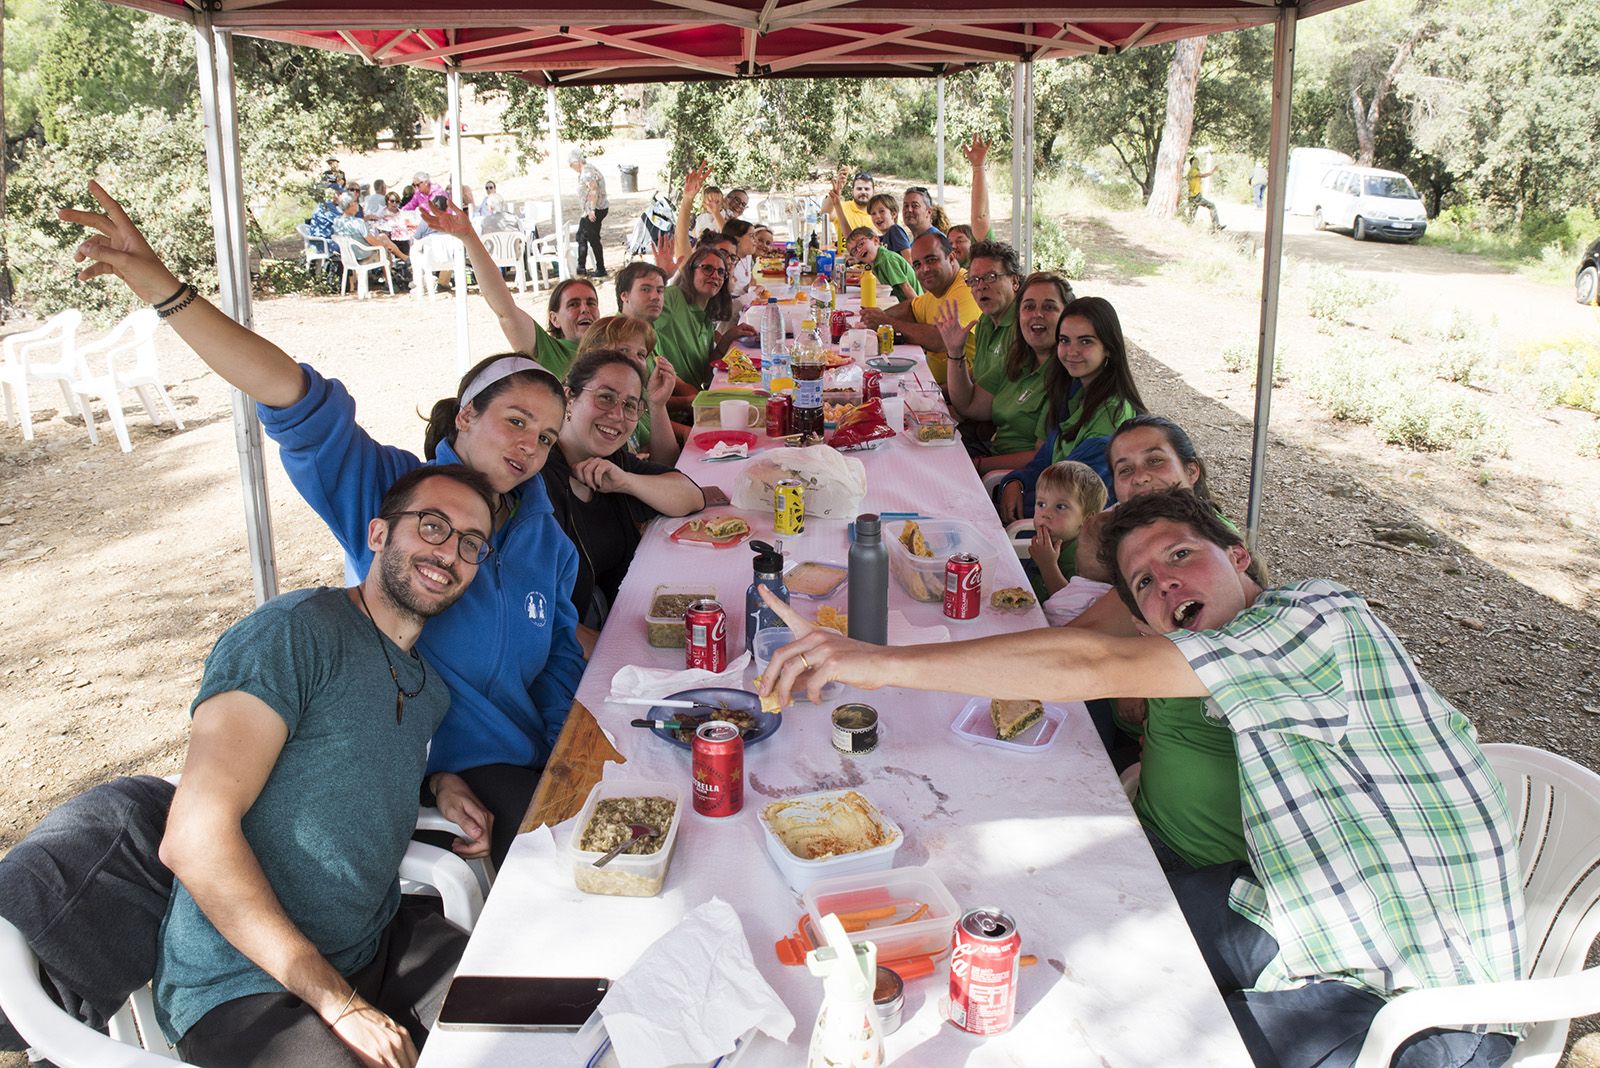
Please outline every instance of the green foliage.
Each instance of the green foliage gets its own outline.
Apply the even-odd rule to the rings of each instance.
[[[1254,368],[1256,353],[1252,347],[1246,343],[1240,342],[1228,346],[1221,354],[1221,362],[1226,371],[1236,374],[1244,372],[1248,368]]]
[[[1087,258],[1083,250],[1070,242],[1065,231],[1054,218],[1043,214],[1035,216],[1033,239],[1033,266],[1035,271],[1052,271],[1072,280],[1082,279],[1086,271]]]
[[[151,63],[143,52],[127,45],[150,19],[133,11],[94,0],[65,0],[41,55],[37,105],[46,138],[54,144],[69,140],[80,116],[116,113],[132,105],[156,108],[171,114],[184,108],[190,93],[189,86],[161,65]],[[194,82],[192,68],[187,82]]]
[[[1545,407],[1560,405],[1600,413],[1600,348],[1583,336],[1546,339],[1521,347],[1503,367],[1504,371],[1522,384]]]
[[[1579,432],[1577,444],[1577,450],[1579,455],[1587,457],[1600,457],[1600,423],[1591,423]]]
[[[1339,267],[1315,269],[1311,271],[1307,288],[1308,313],[1314,318],[1334,323],[1348,322],[1350,312],[1370,305],[1386,297],[1385,286],[1372,280],[1354,277]]]
[[[545,89],[512,74],[486,73],[466,77],[484,98],[503,97],[505,104],[502,120],[503,128],[514,136],[520,166],[529,167],[546,159],[547,139]],[[612,135],[612,116],[623,101],[616,86],[564,86],[555,91],[563,141],[592,151],[599,148],[597,142]]]
[[[1348,341],[1336,345],[1323,357],[1296,380],[1336,420],[1370,424],[1384,442],[1418,450],[1455,449],[1467,456],[1503,450],[1480,404],[1452,388],[1409,374],[1384,352],[1359,341]]]
[[[294,293],[331,293],[335,289],[330,283],[330,275],[322,271],[309,271],[303,260],[287,260],[265,259],[260,261],[256,284],[259,292],[281,296]]]
[[[850,157],[851,134],[846,127],[846,116],[855,99],[842,94],[837,81],[778,79],[767,81],[681,83],[664,89],[657,103],[663,134],[672,141],[663,183],[673,185],[702,159],[711,165],[714,182],[726,188],[731,185],[766,186],[807,180],[829,173],[839,159]]]
[[[4,0],[5,32],[5,61],[4,65],[5,123],[8,138],[15,139],[39,123],[40,60],[59,15],[58,4],[44,0]]]

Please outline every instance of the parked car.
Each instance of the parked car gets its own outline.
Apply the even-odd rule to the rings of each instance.
[[[1407,177],[1395,172],[1355,166],[1342,166],[1329,169],[1319,190],[1319,201],[1313,213],[1316,227],[1348,230],[1356,241],[1378,236],[1416,242],[1425,233],[1427,226],[1426,211],[1420,196]]]
[[[1579,303],[1587,305],[1600,304],[1600,238],[1597,238],[1587,249],[1580,260],[1575,276],[1575,297]]]

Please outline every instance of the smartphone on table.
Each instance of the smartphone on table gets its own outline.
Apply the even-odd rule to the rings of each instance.
[[[457,976],[451,981],[436,1025],[443,1030],[491,1031],[577,1032],[591,1016],[607,992],[611,982],[608,978],[586,977]]]

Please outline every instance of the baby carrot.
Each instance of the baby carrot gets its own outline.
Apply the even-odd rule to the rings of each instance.
[[[903,919],[896,921],[896,925],[915,922],[925,917],[930,910],[929,905],[925,903],[918,903],[917,908],[913,912]]]
[[[893,904],[881,907],[837,914],[841,924],[848,933],[863,930],[873,921],[892,917],[897,909]]]

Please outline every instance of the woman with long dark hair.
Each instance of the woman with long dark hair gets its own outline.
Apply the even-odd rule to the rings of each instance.
[[[1111,434],[1124,420],[1147,410],[1134,381],[1119,318],[1110,302],[1100,297],[1079,297],[1066,306],[1056,329],[1056,360],[1049,365],[1046,376],[1048,407],[1053,423],[1047,438],[1028,465],[1003,482],[999,494],[999,510],[1003,522],[1009,523],[1032,513],[1034,484],[1040,471],[1054,462],[1073,459],[1094,468],[1110,488],[1112,483],[1105,451]]]
[[[155,304],[186,343],[222,378],[251,397],[294,486],[328,526],[358,574],[373,559],[366,532],[386,490],[401,476],[427,462],[463,464],[486,476],[495,494],[490,550],[496,562],[481,569],[458,603],[427,623],[416,647],[446,680],[452,704],[432,741],[425,784],[444,813],[467,832],[458,852],[503,858],[522,820],[542,768],[568,713],[584,664],[571,597],[577,570],[577,553],[555,518],[539,474],[565,420],[565,394],[556,378],[519,352],[489,357],[465,374],[455,395],[432,406],[422,456],[375,442],[355,420],[355,402],[341,383],[299,363],[268,340],[233,321],[169,272],[115,199],[91,182],[104,213],[61,211],[61,219],[99,231],[80,245],[75,259],[92,261],[79,278],[115,275],[141,300]]]

